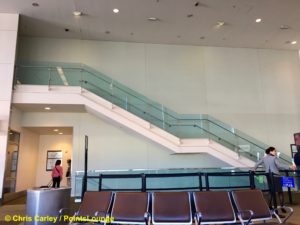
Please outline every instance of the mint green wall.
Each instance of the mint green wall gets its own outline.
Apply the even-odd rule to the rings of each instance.
[[[226,48],[193,46],[163,45],[155,44],[108,42],[59,39],[29,38],[21,37],[19,40],[18,59],[23,60],[78,62],[86,64],[156,101],[178,112],[186,114],[195,113],[207,113],[235,127],[268,144],[275,146],[289,155],[289,144],[293,142],[293,133],[300,131],[300,107],[299,102],[300,92],[298,86],[300,75],[300,64],[298,52],[294,51],[258,49]]]

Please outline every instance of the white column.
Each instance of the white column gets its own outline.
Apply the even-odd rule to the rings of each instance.
[[[4,176],[5,165],[7,144],[8,133],[10,112],[13,80],[15,59],[18,28],[19,16],[18,14],[12,14],[0,13],[0,91],[0,154],[0,199],[2,199],[2,195]]]

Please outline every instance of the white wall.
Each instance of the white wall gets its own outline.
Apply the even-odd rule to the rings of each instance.
[[[18,161],[17,178],[16,187],[16,191],[26,190],[26,189],[40,186],[48,184],[51,178],[51,172],[46,172],[46,164],[47,150],[63,150],[63,156],[62,165],[64,169],[64,175],[63,180],[61,184],[66,186],[66,180],[65,175],[67,168],[67,159],[71,159],[72,155],[72,145],[73,139],[71,135],[41,135],[37,133],[33,132],[29,129],[23,127],[22,123],[23,117],[23,113],[19,110],[13,106],[11,113],[10,128],[15,131],[20,132],[20,140]],[[45,122],[49,120],[49,118],[44,118]]]
[[[21,126],[22,112],[22,111],[12,106],[11,108],[10,123],[9,125],[11,130],[15,131],[20,133],[22,128]]]
[[[25,128],[21,129],[21,130],[18,160],[17,176],[16,185],[16,191],[20,191],[35,187],[36,187],[36,175],[38,167],[37,167],[39,148],[39,135]]]
[[[102,169],[131,169],[184,168],[196,168],[201,167],[205,168],[212,167],[228,166],[229,165],[206,154],[192,155],[194,154],[180,155],[172,155],[170,150],[164,148],[127,129],[112,125],[110,123],[95,117],[87,113],[23,113],[22,126],[73,126],[73,138],[72,167],[72,171],[84,170],[84,137],[86,134],[89,138],[89,170]],[[43,155],[39,162],[42,163]],[[40,151],[42,146],[40,145]]]
[[[7,144],[7,138],[9,121],[11,100],[11,92],[13,80],[15,56],[17,39],[18,24],[19,18],[18,14],[10,14],[0,13],[0,91],[0,154],[0,199],[2,198],[3,180],[5,165],[6,154]]]
[[[61,186],[67,186],[67,182],[65,176],[67,168],[67,160],[71,158],[72,150],[72,135],[40,135],[39,140],[39,150],[37,159],[36,164],[36,175],[35,186],[40,187],[38,186],[46,185],[48,184],[51,179],[52,181],[51,175],[51,171],[46,171],[46,167],[47,153],[48,150],[62,150],[63,156],[62,160],[63,174],[63,179],[61,182]]]
[[[36,178],[37,164],[39,145],[39,134],[33,132],[28,129],[22,127],[21,121],[22,119],[22,112],[18,109],[13,106],[11,110],[10,123],[10,129],[20,133],[20,139],[18,157],[17,179],[16,180],[16,191],[20,191],[35,187]]]
[[[293,51],[258,49],[227,48],[192,46],[164,45],[154,44],[109,42],[57,39],[31,38],[24,37],[19,39],[19,60],[77,62],[86,64],[156,101],[161,103],[177,112],[186,114],[197,113],[207,113],[225,122],[270,145],[273,145],[290,155],[289,144],[293,142],[293,133],[300,131],[300,103],[299,99],[300,93],[298,86],[300,75],[300,66],[298,52]]]
[[[55,127],[60,126],[73,127],[73,136],[63,135],[56,136],[50,135],[41,135],[39,141],[39,150],[37,162],[36,177],[36,186],[46,185],[51,178],[51,173],[45,171],[46,159],[46,150],[63,149],[63,160],[64,176],[67,168],[66,160],[72,158],[72,194],[74,194],[75,171],[84,170],[84,138],[86,134],[89,138],[89,149],[88,170],[127,169],[143,169],[176,168],[205,168],[228,167],[228,164],[207,154],[187,154],[175,155],[169,150],[158,145],[131,131],[96,117],[87,113],[22,113],[21,127]],[[65,176],[62,185],[65,185],[66,180]]]

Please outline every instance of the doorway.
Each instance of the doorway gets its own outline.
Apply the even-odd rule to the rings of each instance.
[[[9,133],[7,149],[6,156],[6,161],[4,178],[3,191],[4,195],[6,193],[16,192],[16,183],[17,171],[18,159],[19,149],[20,137],[20,133],[10,130]]]

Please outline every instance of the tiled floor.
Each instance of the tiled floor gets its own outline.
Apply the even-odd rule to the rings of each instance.
[[[21,225],[25,224],[21,222],[5,222],[5,216],[9,215],[11,217],[14,215],[21,215],[25,216],[25,212],[26,210],[25,206],[26,198],[24,197],[25,198],[20,198],[14,201],[12,201],[0,207],[0,225]],[[287,205],[292,207],[294,209],[294,213],[291,218],[290,218],[286,224],[287,225],[300,225],[300,193],[294,193],[293,196],[293,200],[295,203],[291,205],[287,204]],[[71,207],[72,211],[74,211],[78,208],[79,204],[75,203],[72,199],[72,203]],[[274,222],[276,221],[274,218]]]
[[[300,192],[293,192],[293,200],[294,204],[290,205],[291,204],[285,204],[288,206],[292,207],[294,210],[294,212],[291,218],[288,220],[290,225],[300,225]]]

